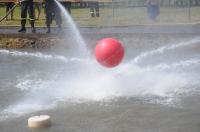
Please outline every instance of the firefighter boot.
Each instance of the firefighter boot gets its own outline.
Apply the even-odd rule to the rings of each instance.
[[[31,22],[31,29],[32,33],[35,33],[36,31],[34,26],[34,22]]]
[[[24,27],[20,27],[22,28],[18,30],[18,32],[23,33],[27,32],[26,31],[26,28]]]
[[[47,30],[46,34],[50,34],[51,33],[51,29],[50,26],[47,26]]]

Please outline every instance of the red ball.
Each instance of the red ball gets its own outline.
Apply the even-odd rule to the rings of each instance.
[[[95,50],[96,60],[102,65],[106,67],[110,67],[109,68],[117,66],[122,60],[124,56],[124,49],[121,43],[117,40],[113,38],[106,38],[104,39],[99,41],[96,46]]]

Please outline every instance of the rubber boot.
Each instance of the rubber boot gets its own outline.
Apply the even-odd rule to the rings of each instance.
[[[20,27],[22,28],[18,30],[18,32],[25,33],[26,32],[26,28],[24,27]]]
[[[47,30],[46,34],[50,34],[51,33],[51,29],[50,26],[47,26]]]
[[[35,33],[36,31],[34,26],[34,22],[31,22],[31,27],[32,33]]]
[[[26,20],[22,20],[21,23],[21,29],[18,30],[18,32],[25,33],[26,32],[25,23],[26,25]]]

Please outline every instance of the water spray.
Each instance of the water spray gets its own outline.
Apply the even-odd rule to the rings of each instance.
[[[74,40],[78,46],[77,49],[79,50],[77,50],[80,55],[81,53],[81,57],[89,57],[90,55],[89,51],[88,51],[86,43],[77,27],[73,19],[68,12],[59,1],[55,0],[54,0],[57,5],[61,10],[63,14],[63,16],[67,21],[70,26],[69,27],[73,36],[75,36]]]

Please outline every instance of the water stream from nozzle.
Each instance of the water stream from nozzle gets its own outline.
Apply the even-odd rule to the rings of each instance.
[[[63,14],[63,16],[69,26],[68,27],[70,30],[72,34],[73,39],[78,46],[76,50],[76,51],[80,53],[78,54],[81,54],[81,57],[89,57],[90,54],[87,48],[87,47],[86,43],[77,27],[73,19],[65,8],[56,0],[55,1],[55,2],[59,7],[61,11]]]

